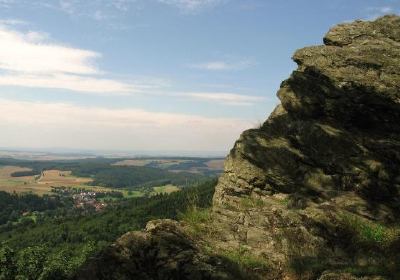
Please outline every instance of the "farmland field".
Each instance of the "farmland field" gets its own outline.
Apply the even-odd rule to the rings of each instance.
[[[152,163],[157,163],[158,166],[162,167],[166,167],[183,162],[187,162],[191,160],[166,159],[159,159],[153,158],[155,159],[143,159],[125,160],[117,162],[112,165],[117,165],[136,166],[145,166]]]
[[[154,191],[153,194],[162,193],[169,193],[167,194],[174,192],[179,191],[181,190],[177,187],[172,185],[167,185],[165,186],[157,187],[153,187]]]
[[[41,177],[37,182],[38,185],[59,186],[72,187],[77,186],[81,186],[91,182],[92,180],[88,178],[82,178],[71,176],[71,171],[47,170],[49,171],[43,171]]]
[[[71,171],[50,170],[42,172],[42,175],[36,180],[35,176],[12,177],[11,174],[18,171],[29,171],[32,169],[12,166],[5,166],[0,168],[0,191],[5,191],[9,193],[27,193],[31,192],[38,195],[48,194],[52,194],[51,189],[52,186],[57,187],[64,186],[74,188],[82,188],[91,189],[95,191],[118,191],[123,193],[125,197],[136,197],[144,195],[141,193],[136,191],[129,194],[127,190],[104,188],[106,187],[92,186],[84,185],[93,181],[89,178],[75,177],[71,175]]]
[[[211,176],[222,173],[224,168],[224,158],[139,158],[137,159],[132,159],[122,160],[115,163],[112,165],[123,166],[132,166],[141,167],[145,166],[150,167],[164,169],[169,171],[173,173],[181,173],[185,172],[203,175],[206,176]]]
[[[224,169],[224,165],[225,159],[219,159],[215,160],[211,160],[205,163],[210,170],[222,170]]]
[[[12,166],[5,166],[0,168],[0,191],[5,191],[11,193],[16,192],[18,193],[29,192],[31,187],[36,184],[35,180],[35,176],[14,177],[10,177],[12,173],[20,171],[31,171],[31,168],[24,168]],[[41,194],[50,193],[50,187],[46,193],[46,190],[40,189],[36,190]]]

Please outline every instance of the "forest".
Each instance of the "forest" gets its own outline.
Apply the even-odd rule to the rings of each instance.
[[[142,229],[149,220],[160,219],[178,219],[180,213],[184,213],[194,200],[198,208],[205,208],[210,207],[216,183],[215,179],[194,187],[184,187],[181,191],[169,194],[161,194],[149,197],[136,198],[123,200],[103,211],[75,217],[55,218],[50,220],[27,224],[0,234],[0,280],[22,279],[33,280],[65,280],[70,279],[76,270],[89,258],[94,256],[104,247],[111,244],[125,232]]]
[[[0,190],[0,226],[9,223],[7,222],[13,223],[20,219],[24,212],[43,212],[45,211],[50,212],[58,208],[65,207],[71,202],[54,195],[54,196],[45,195],[41,197],[37,195],[31,194],[21,194],[23,195],[11,194]]]
[[[31,168],[31,171],[23,171],[15,172],[10,176],[17,177],[39,175],[46,170],[52,170],[71,171],[74,176],[91,178],[93,180],[89,185],[118,189],[126,188],[132,190],[142,189],[148,187],[160,186],[159,182],[161,181],[178,186],[185,186],[199,183],[207,181],[209,177],[201,174],[186,172],[172,172],[159,168],[144,166],[129,166],[111,165],[122,159],[114,159],[100,158],[70,161],[27,161],[5,158],[0,160],[0,166],[15,166]]]

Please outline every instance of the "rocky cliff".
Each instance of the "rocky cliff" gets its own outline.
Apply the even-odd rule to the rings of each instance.
[[[387,16],[372,22],[357,22],[336,25],[326,35],[322,46],[308,47],[297,51],[292,57],[299,67],[282,84],[278,93],[281,103],[261,127],[244,132],[226,159],[225,170],[216,188],[213,210],[202,231],[193,234],[189,226],[171,221],[150,222],[145,231],[127,234],[82,269],[77,278],[82,279],[321,279],[355,279],[359,276],[369,277],[364,279],[400,279],[400,243],[399,238],[400,212],[400,17]]]

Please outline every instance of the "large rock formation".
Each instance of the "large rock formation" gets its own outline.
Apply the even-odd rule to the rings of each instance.
[[[87,264],[78,274],[78,279],[87,280],[95,279],[114,280],[136,279],[140,280],[161,279],[183,279],[192,280],[213,279],[230,280],[237,279],[235,275],[226,268],[224,263],[216,257],[203,253],[199,247],[199,242],[195,240],[185,232],[178,222],[170,220],[156,220],[148,223],[145,230],[141,232],[131,232],[124,235],[112,246],[103,251],[97,259]]]
[[[399,271],[400,248],[399,231],[390,227],[400,223],[400,18],[396,16],[387,16],[371,22],[358,21],[334,26],[324,38],[325,45],[305,48],[296,52],[293,58],[299,67],[282,85],[278,93],[281,103],[261,127],[244,132],[227,157],[224,174],[220,177],[214,198],[213,216],[207,227],[208,231],[201,239],[188,236],[184,228],[175,224],[160,222],[145,233],[131,233],[121,238],[114,247],[103,252],[100,259],[86,266],[80,279],[232,279],[240,274],[234,274],[218,252],[244,251],[269,264],[269,270],[263,269],[257,270],[257,264],[253,266],[253,272],[241,277],[249,279],[358,279],[355,275],[374,275],[367,279],[394,279]],[[204,244],[213,249],[214,255],[203,251]],[[105,267],[110,258],[116,258],[109,269]]]
[[[325,46],[308,47],[297,51],[293,58],[299,68],[283,83],[278,93],[281,103],[261,127],[244,132],[231,151],[226,161],[224,174],[220,178],[214,199],[215,220],[224,227],[219,233],[230,246],[248,246],[257,254],[262,254],[276,265],[287,263],[289,258],[300,260],[317,261],[332,266],[339,266],[350,262],[359,265],[374,265],[386,254],[380,249],[368,254],[363,246],[352,244],[357,237],[351,236],[349,227],[359,224],[377,229],[375,223],[387,225],[400,224],[400,18],[396,16],[387,16],[372,22],[357,21],[351,24],[340,24],[331,29],[324,39]],[[358,229],[352,229],[355,235]]]

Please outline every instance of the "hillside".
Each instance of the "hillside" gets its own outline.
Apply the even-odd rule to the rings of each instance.
[[[399,237],[400,209],[400,17],[387,16],[372,22],[358,21],[334,26],[324,38],[324,45],[305,48],[297,51],[292,57],[299,67],[282,84],[278,93],[281,103],[261,127],[244,132],[226,159],[225,170],[216,188],[212,213],[196,224],[190,218],[180,224],[168,220],[150,222],[144,231],[128,233],[84,266],[75,279],[317,279],[321,280],[352,279],[399,279],[400,241]],[[200,211],[194,210],[193,215],[203,215]]]
[[[210,207],[215,187],[217,181],[213,180],[196,186],[187,187],[178,192],[167,194],[160,194],[149,197],[141,197],[122,200],[103,210],[64,216],[60,214],[61,208],[52,219],[37,218],[35,223],[23,223],[10,229],[0,226],[0,280],[24,279],[29,280],[69,280],[75,272],[86,259],[94,257],[99,251],[113,242],[120,236],[128,231],[137,230],[143,228],[149,220],[158,219],[177,219],[187,210],[188,197],[194,197],[198,207]],[[14,195],[10,197],[0,197],[0,204],[5,212],[13,203],[15,208],[30,204],[46,207],[45,203],[53,202],[48,197],[42,198],[32,195],[19,196]]]

